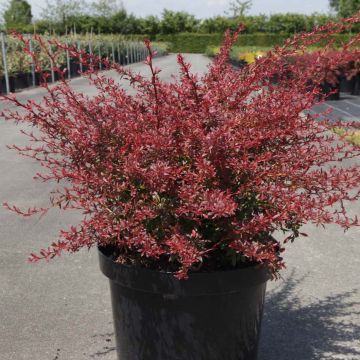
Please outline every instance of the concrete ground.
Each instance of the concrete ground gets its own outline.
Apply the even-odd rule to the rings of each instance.
[[[360,96],[356,96],[345,93],[341,93],[340,100],[327,101],[324,103],[315,107],[314,106],[314,111],[321,112],[328,110],[330,108],[332,111],[329,117],[335,120],[340,118],[344,120],[349,121],[360,120]]]
[[[0,360],[81,360],[85,359],[116,360],[116,355],[108,284],[106,278],[99,272],[96,249],[81,251],[77,254],[64,256],[49,263],[29,264],[25,260],[30,253],[48,245],[56,237],[58,230],[79,220],[78,213],[64,213],[54,210],[40,220],[36,218],[25,219],[0,209]],[[281,274],[284,279],[269,283],[260,348],[259,360],[321,360],[340,359],[355,360],[360,358],[360,229],[353,229],[344,234],[341,229],[331,226],[324,230],[307,225],[308,238],[299,239],[289,247],[285,257],[289,268]],[[39,165],[30,159],[23,158],[5,148],[5,144],[24,143],[24,138],[19,132],[20,126],[0,120],[0,203],[6,201],[22,206],[41,205],[46,203],[51,186],[35,182],[31,179]],[[158,66],[163,69],[162,75],[165,80],[170,80],[170,75],[176,71],[175,56],[171,55],[156,60]],[[202,55],[187,55],[188,60],[193,63],[193,71],[202,72],[209,60]],[[40,99],[43,94],[42,89],[31,89],[18,94],[20,99]],[[352,103],[358,104],[349,110],[346,102],[328,103],[349,113],[360,106],[359,98],[346,98]],[[71,82],[75,88],[89,94],[94,93],[85,79],[76,79]],[[351,213],[360,215],[360,203],[349,206]],[[143,64],[134,64],[133,68],[143,73],[148,72]]]

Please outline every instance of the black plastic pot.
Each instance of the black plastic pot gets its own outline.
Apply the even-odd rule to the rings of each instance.
[[[326,100],[340,100],[340,87],[339,83],[337,84],[333,84],[328,82],[324,82],[322,83],[321,84],[321,93],[326,96]]]
[[[30,74],[21,72],[14,75],[15,86],[15,90],[23,89],[29,87],[30,85],[30,80],[29,75]]]
[[[351,93],[353,95],[360,95],[360,74],[359,74],[354,77],[354,83]]]
[[[111,293],[118,359],[125,360],[256,360],[260,331],[266,285],[269,275],[267,268],[250,267],[245,269],[220,272],[191,274],[188,280],[179,281],[170,274],[115,263],[111,257],[111,249],[99,247],[100,268],[110,281]]]
[[[345,93],[352,93],[355,85],[356,79],[355,77],[349,80],[345,77],[347,76],[342,76],[340,82],[340,92]]]
[[[6,81],[4,76],[0,77],[0,94],[6,94],[7,90],[6,85]],[[15,80],[13,76],[9,76],[9,82],[10,92],[15,92]]]
[[[242,68],[247,65],[246,61],[242,60],[229,59],[228,62],[235,67]]]
[[[80,64],[78,62],[74,61],[70,61],[70,69],[67,71],[70,71],[71,78],[77,77],[80,76]]]
[[[44,81],[44,79],[40,73],[35,73],[35,82],[36,86],[37,86],[41,85]],[[45,71],[48,75],[47,79],[46,77],[46,82],[49,83],[53,82],[52,81],[52,77],[50,71],[46,70],[48,71]],[[56,75],[57,75],[55,72],[55,81],[56,79]]]
[[[0,79],[0,94],[6,94],[6,84],[5,77],[1,76]]]

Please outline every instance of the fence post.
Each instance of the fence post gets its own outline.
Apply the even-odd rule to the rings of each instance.
[[[102,65],[101,50],[101,43],[98,43],[98,49],[99,65],[99,69],[102,70]]]
[[[6,91],[8,95],[10,92],[10,88],[9,81],[7,64],[6,55],[5,40],[4,35],[2,32],[0,37],[1,41],[1,45],[3,62],[4,72],[5,77]]]
[[[33,58],[32,61],[31,67],[32,79],[32,84],[35,88],[36,84],[35,69],[35,64]],[[32,36],[33,35],[29,34],[29,48],[30,52],[33,52],[33,49]]]
[[[52,58],[50,58],[51,73],[52,83],[56,82],[55,81],[54,65]],[[52,44],[48,43],[49,47],[49,51],[51,55],[53,54],[52,50],[51,45]]]
[[[120,44],[121,43],[117,42],[117,46],[118,56],[118,63],[121,64],[121,57],[120,48]]]
[[[129,65],[129,59],[130,61],[129,56],[130,56],[129,51],[129,45],[130,44],[126,43],[126,65]]]
[[[83,71],[83,67],[81,53],[81,45],[79,39],[77,43],[77,47],[79,54],[80,69],[80,73],[84,72]]]
[[[66,51],[67,67],[68,75],[68,79],[71,79],[71,73],[70,62],[69,49],[68,51],[69,44],[67,40],[66,42],[66,47],[67,47]]]
[[[116,63],[115,57],[115,53],[114,44],[112,41],[112,62],[115,63]]]

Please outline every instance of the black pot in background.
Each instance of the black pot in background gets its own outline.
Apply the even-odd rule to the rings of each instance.
[[[78,62],[74,61],[70,61],[70,67],[69,71],[70,71],[71,78],[80,76],[80,64]]]
[[[116,63],[120,64],[121,62],[121,60],[119,60],[119,56],[121,56],[120,53],[116,50],[115,49],[114,54],[115,58],[111,60],[115,60],[115,64]]]
[[[266,268],[251,267],[239,270],[219,272],[191,274],[188,280],[179,281],[170,274],[115,263],[111,258],[112,250],[108,248],[99,248],[100,269],[109,278],[111,293],[118,358],[124,360],[256,360],[260,331],[266,285],[269,275]]]
[[[40,73],[35,73],[35,82],[36,86],[38,86],[45,81]],[[52,83],[52,77],[50,69],[43,72],[48,74],[48,75],[46,79],[47,84],[48,83]],[[57,81],[60,79],[60,75],[56,72],[54,72],[54,80]],[[66,75],[65,76],[66,78]]]
[[[5,77],[0,77],[0,94],[5,94],[6,92],[6,86]]]
[[[14,92],[16,91],[15,82],[15,77],[14,75],[10,75],[8,78],[9,80],[9,84],[10,92]],[[5,91],[6,93],[6,88],[5,79],[2,81],[4,81]]]
[[[126,59],[124,54],[120,52],[120,60],[119,64],[121,65],[125,65],[126,63]]]
[[[14,75],[15,89],[17,90],[26,88],[30,86],[30,81],[29,74],[27,73],[22,73],[22,72]]]
[[[242,68],[247,65],[246,61],[242,60],[229,59],[228,62],[232,65],[239,68]]]
[[[321,85],[321,93],[326,96],[326,100],[340,100],[340,85],[338,84],[334,84],[327,82],[323,82]],[[334,93],[332,92],[337,91]]]
[[[42,81],[41,75],[39,73],[35,73],[35,85],[38,86],[39,86]]]
[[[5,77],[0,77],[0,94],[6,94],[7,90],[6,86],[6,82]],[[10,92],[15,92],[15,79],[13,75],[9,76],[9,87]]]
[[[341,76],[340,81],[340,92],[345,93],[352,93],[353,91],[356,80],[356,78],[354,77],[350,80],[347,79],[346,76]]]
[[[353,79],[354,79],[353,86],[351,93],[353,95],[360,95],[360,74],[356,75]]]

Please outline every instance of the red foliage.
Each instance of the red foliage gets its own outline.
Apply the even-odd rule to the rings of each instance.
[[[316,63],[319,71],[320,69],[319,76],[322,72],[322,83],[326,83],[335,86],[339,85],[342,76],[349,79],[356,75],[356,65],[360,58],[360,51],[358,48],[349,50],[345,49],[335,51],[321,52],[319,55],[319,51],[310,52],[293,57],[288,61],[294,62],[299,67],[305,70],[309,66]]]
[[[43,85],[49,93],[40,104],[30,101],[23,105],[12,96],[5,97],[23,111],[6,111],[0,115],[8,119],[36,125],[42,135],[27,134],[35,145],[24,148],[14,147],[19,153],[36,158],[46,170],[36,177],[41,180],[58,182],[59,187],[51,196],[51,206],[59,206],[63,209],[82,209],[85,218],[78,226],[61,232],[59,241],[30,259],[34,261],[51,258],[63,251],[74,251],[97,244],[115,246],[122,261],[163,270],[173,269],[179,278],[186,277],[188,271],[222,269],[247,263],[262,263],[270,267],[274,274],[283,267],[281,244],[270,236],[276,231],[283,231],[291,241],[300,236],[300,227],[307,222],[318,224],[336,223],[346,229],[359,223],[346,214],[344,202],[359,200],[360,165],[340,166],[339,162],[360,156],[359,147],[340,141],[330,130],[336,125],[307,111],[320,101],[317,85],[309,91],[308,78],[315,85],[323,80],[323,64],[335,66],[334,57],[326,57],[332,44],[317,53],[314,59],[304,68],[286,60],[306,51],[307,47],[330,38],[330,34],[340,32],[359,20],[360,14],[339,24],[329,24],[308,34],[299,34],[254,63],[240,70],[232,68],[227,62],[229,50],[239,34],[227,34],[221,53],[202,78],[191,73],[189,64],[179,54],[180,77],[175,83],[163,83],[159,77],[160,70],[154,67],[151,46],[146,42],[149,52],[147,62],[152,76],[148,79],[118,65],[102,60],[107,67],[116,70],[122,79],[129,80],[138,92],[133,96],[127,94],[120,85],[95,70],[97,60],[70,48],[71,55],[90,67],[86,75],[98,90],[98,94],[90,98],[73,90],[65,78],[55,86]],[[358,34],[344,49],[349,52],[359,38]],[[37,209],[31,209],[23,215],[32,215]],[[17,207],[8,207],[20,213]],[[47,209],[38,209],[43,214]]]

